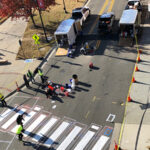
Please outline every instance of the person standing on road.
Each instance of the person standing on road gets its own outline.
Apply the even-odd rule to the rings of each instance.
[[[21,141],[22,141],[23,135],[24,134],[22,134],[24,130],[22,125],[18,125],[16,133],[18,136],[18,140]]]
[[[24,73],[23,77],[26,87],[29,88],[30,87],[29,82],[27,79],[26,75]]]
[[[29,70],[28,69],[27,76],[28,76],[30,81],[33,83],[35,82],[33,75],[33,73]]]
[[[23,122],[24,118],[23,117],[23,113],[22,115],[18,115],[17,119],[16,120],[16,121],[18,125],[22,125],[23,127]]]
[[[3,107],[7,106],[7,104],[5,100],[4,96],[1,92],[0,94],[0,100],[2,104],[2,108]]]
[[[44,78],[42,70],[38,67],[38,73],[41,79],[42,83],[44,83]]]

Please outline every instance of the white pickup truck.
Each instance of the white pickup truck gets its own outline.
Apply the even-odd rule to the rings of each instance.
[[[72,12],[72,19],[79,20],[80,20],[80,25],[82,26],[84,21],[86,21],[86,20],[90,15],[90,9],[89,8],[84,6],[85,7],[75,8]]]

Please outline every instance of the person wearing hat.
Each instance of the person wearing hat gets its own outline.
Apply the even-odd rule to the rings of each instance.
[[[23,114],[20,115],[19,114],[16,120],[16,121],[18,125],[22,125],[23,127],[23,123],[24,117],[23,119]]]

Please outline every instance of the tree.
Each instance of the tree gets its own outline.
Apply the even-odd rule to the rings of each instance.
[[[13,18],[18,18],[22,17],[26,19],[30,16],[34,25],[35,26],[36,26],[33,18],[33,14],[32,11],[40,9],[39,8],[38,3],[39,5],[41,1],[44,2],[44,6],[45,8],[43,9],[47,9],[50,5],[55,5],[55,0],[1,0],[0,4],[1,2],[0,17],[2,18],[7,16],[11,16]]]

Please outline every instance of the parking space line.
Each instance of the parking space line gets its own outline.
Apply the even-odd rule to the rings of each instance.
[[[91,111],[88,111],[85,116],[85,118],[87,118],[90,112]]]
[[[94,102],[96,100],[96,96],[94,96],[92,100]]]

